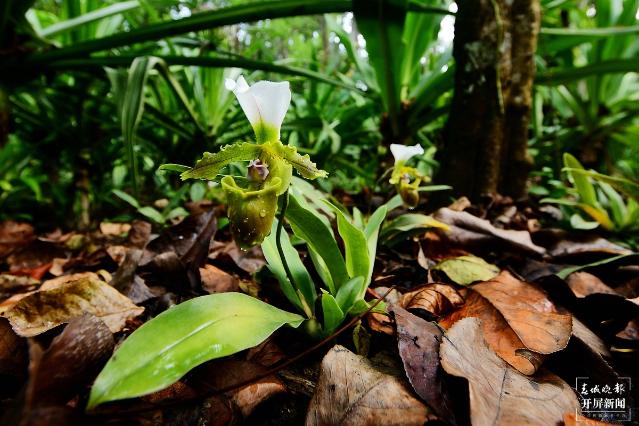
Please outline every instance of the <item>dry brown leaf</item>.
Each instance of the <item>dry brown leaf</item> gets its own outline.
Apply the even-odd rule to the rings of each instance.
[[[464,304],[464,299],[452,285],[444,284],[434,283],[412,289],[412,290],[402,295],[401,304],[403,308],[408,310],[415,309],[422,309],[431,313],[437,317],[459,307]]]
[[[436,219],[450,226],[449,231],[444,234],[445,238],[458,245],[465,247],[473,247],[480,249],[487,246],[493,246],[498,243],[517,250],[542,255],[547,251],[544,248],[534,244],[528,231],[506,230],[497,228],[491,224],[488,220],[481,219],[466,212],[460,212],[445,208],[441,208],[432,216]]]
[[[32,407],[37,405],[64,404],[93,380],[106,361],[111,356],[115,343],[110,330],[101,320],[89,314],[85,314],[70,321],[61,334],[54,339],[49,347],[39,358],[37,365],[31,367],[31,374],[27,394],[28,405]]]
[[[494,351],[503,359],[519,371],[525,374],[533,374],[543,361],[543,356],[528,350],[501,314],[483,297],[471,289],[461,290],[465,297],[465,304],[458,310],[453,312],[440,320],[438,324],[447,329],[459,320],[470,317],[481,319],[484,335],[489,346]]]
[[[127,235],[131,228],[131,224],[127,223],[111,222],[101,222],[99,226],[100,232],[105,235],[110,236],[118,236]]]
[[[0,318],[0,375],[6,375],[21,376],[26,372],[27,360],[28,359],[27,352],[26,340],[18,336],[12,329],[8,321],[4,318]]]
[[[523,374],[531,375],[539,368],[544,358],[542,354],[549,354],[563,349],[567,344],[571,335],[572,325],[572,318],[570,314],[559,313],[543,292],[532,285],[516,279],[505,271],[494,279],[474,286],[464,293],[466,301],[462,307],[443,318],[439,324],[448,329],[457,321],[463,318],[472,317],[480,318],[487,343],[499,356]]]
[[[211,248],[209,254],[209,259],[217,259],[220,257],[228,256],[233,262],[237,266],[244,271],[250,274],[253,274],[260,270],[266,263],[263,253],[260,247],[256,246],[246,251],[242,250],[236,245],[234,241],[226,242],[221,242],[215,241],[211,243]]]
[[[47,282],[37,291],[32,293],[21,299],[2,313],[10,321],[13,328],[20,336],[29,337],[37,335],[69,321],[86,313],[90,313],[99,318],[106,324],[113,333],[120,331],[124,326],[127,320],[140,315],[145,309],[135,305],[126,297],[100,279],[94,274],[78,274],[79,278],[69,281],[64,281],[69,278],[63,276]]]
[[[311,401],[306,420],[306,425],[378,425],[382,424],[405,425],[421,425],[425,423],[429,415],[427,407],[412,395],[407,385],[397,377],[378,371],[369,360],[353,353],[342,346],[336,345],[327,354],[322,361],[316,391]]]
[[[482,327],[479,320],[474,318],[467,318],[457,322],[448,330],[440,347],[440,355],[443,368],[450,374],[467,379],[469,386],[471,421],[474,426],[495,425],[555,425],[562,421],[564,413],[579,410],[579,403],[573,389],[558,377],[548,372],[540,371],[533,378],[523,375],[513,369],[487,347],[482,334]]]
[[[444,390],[442,383],[442,370],[440,366],[439,353],[442,331],[435,323],[424,320],[399,307],[394,306],[389,308],[394,317],[397,331],[398,347],[406,375],[416,393],[442,418],[450,420],[454,419],[454,412],[452,408],[452,401]]]
[[[235,277],[220,269],[212,265],[207,264],[203,268],[199,268],[201,279],[203,289],[210,294],[233,291],[238,291],[239,287],[239,280]]]
[[[613,294],[617,295],[618,293],[604,283],[596,276],[587,272],[574,272],[567,277],[566,282],[576,297],[584,297],[596,293]]]
[[[568,313],[560,313],[544,292],[531,284],[518,280],[506,270],[493,279],[473,286],[473,290],[479,293],[498,309],[512,328],[528,349],[543,354],[550,354],[565,348],[571,335],[572,323],[572,316]]]
[[[12,252],[15,248],[23,246],[34,240],[35,238],[34,228],[30,224],[11,221],[0,222],[0,258],[5,256]]]
[[[230,359],[223,359],[201,365],[190,374],[190,384],[194,389],[204,392],[209,392],[213,389],[219,389],[230,388],[236,385],[264,374],[268,369],[256,362],[246,360]],[[224,393],[234,411],[238,414],[239,418],[247,418],[254,410],[260,404],[275,395],[286,391],[286,387],[276,375],[270,375],[233,390]]]

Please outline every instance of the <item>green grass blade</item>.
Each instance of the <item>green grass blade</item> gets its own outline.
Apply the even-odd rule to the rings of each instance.
[[[113,4],[109,6],[80,15],[74,18],[59,22],[44,28],[38,34],[43,37],[51,37],[64,32],[71,31],[90,23],[135,9],[140,6],[139,1],[135,0],[132,0]]]

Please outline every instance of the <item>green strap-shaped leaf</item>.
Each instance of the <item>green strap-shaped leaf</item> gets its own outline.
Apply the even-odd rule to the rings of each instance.
[[[366,224],[364,231],[367,241],[368,251],[370,262],[368,275],[366,279],[366,286],[370,282],[374,266],[376,255],[379,232],[382,223],[386,217],[388,210],[387,205],[382,205],[373,213]]]
[[[315,214],[301,206],[296,197],[290,194],[289,205],[286,212],[286,216],[295,234],[302,239],[323,259],[336,287],[348,281],[349,277],[344,259],[330,230]]]
[[[182,173],[181,176],[182,180],[189,179],[207,179],[212,180],[218,175],[221,169],[232,162],[243,161],[249,161],[257,158],[262,151],[262,146],[247,142],[224,146],[218,153],[214,153],[205,152],[202,159],[198,161],[194,167]]]
[[[328,174],[326,171],[318,169],[315,163],[311,162],[309,155],[303,155],[299,154],[294,146],[284,145],[279,141],[275,142],[270,142],[263,145],[265,152],[274,157],[282,159],[291,164],[301,176],[307,179],[313,179],[326,177]]]
[[[597,208],[600,204],[598,203],[594,186],[590,181],[588,177],[581,174],[568,171],[568,172],[583,203]],[[565,168],[583,170],[583,166],[581,164],[575,157],[568,153],[564,153],[563,159]]]
[[[356,277],[358,276],[367,277],[369,272],[369,268],[371,261],[368,249],[367,239],[363,231],[352,224],[349,218],[337,207],[329,203],[336,214],[337,219],[338,231],[344,242],[345,249],[346,267],[350,277]]]
[[[297,251],[292,245],[287,232],[282,232],[280,243],[288,266],[294,281],[296,288],[290,282],[288,278],[277,248],[277,229],[278,221],[276,218],[273,223],[270,235],[266,237],[261,246],[269,269],[276,277],[280,283],[285,296],[300,310],[306,314],[310,319],[313,315],[315,300],[317,296],[314,283],[309,273],[301,260]],[[300,293],[305,300],[300,300]]]
[[[366,288],[364,285],[364,277],[359,276],[352,279],[340,287],[335,297],[337,303],[344,314],[347,314],[356,301],[361,299],[360,295],[362,287]]]
[[[323,332],[325,336],[329,335],[341,324],[344,319],[345,315],[332,295],[328,293],[323,293],[321,297],[323,316],[324,314],[324,323]]]
[[[127,338],[98,376],[92,388],[87,408],[90,409],[105,402],[145,395],[165,388],[178,380],[191,369],[209,360],[230,355],[259,344],[285,323],[297,328],[305,320],[301,316],[281,310],[245,294],[229,292],[195,298],[169,309],[143,325]]]

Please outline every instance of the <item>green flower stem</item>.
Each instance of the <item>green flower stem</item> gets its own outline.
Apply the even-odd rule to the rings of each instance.
[[[279,217],[278,222],[276,233],[276,246],[284,268],[287,277],[292,284],[293,288],[297,289],[297,286],[295,282],[287,262],[281,243],[281,235],[286,211],[288,204],[288,188],[284,193],[282,197],[282,205]]]

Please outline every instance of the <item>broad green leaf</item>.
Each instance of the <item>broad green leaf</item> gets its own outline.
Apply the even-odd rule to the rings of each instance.
[[[359,276],[352,279],[340,287],[335,297],[336,301],[343,313],[347,314],[357,299],[360,299],[360,295],[362,292],[362,287],[366,288],[364,285],[365,281],[364,277]]]
[[[113,189],[112,192],[114,194],[137,209],[141,207],[139,203],[135,198],[121,190],[117,189]]]
[[[163,217],[161,213],[154,208],[150,206],[145,206],[137,209],[138,212],[142,215],[149,219],[158,224],[162,224],[165,222],[165,218]]]
[[[144,324],[126,339],[109,361],[97,378],[92,388],[87,410],[106,402],[145,395],[165,388],[178,380],[193,368],[209,360],[230,355],[259,344],[284,324],[296,327],[302,323],[304,317],[284,311],[244,294],[230,292],[198,297],[171,308]]]
[[[443,271],[454,282],[461,285],[468,285],[474,282],[481,281],[487,281],[493,278],[499,274],[500,270],[497,266],[488,263],[481,258],[469,255],[444,260],[438,263],[434,268]]]
[[[170,37],[195,31],[208,30],[222,26],[289,16],[313,15],[327,13],[338,13],[350,11],[352,7],[351,0],[325,0],[321,2],[314,0],[284,0],[280,1],[248,3],[201,12],[182,19],[172,19],[141,26],[137,28],[106,37],[86,41],[39,54],[33,59],[40,62],[86,56],[90,53],[122,46],[126,46],[147,41],[166,39]]]
[[[581,174],[568,171],[568,173],[572,180],[582,202],[590,206],[597,207],[598,203],[594,186],[590,181],[588,177]],[[575,157],[568,153],[564,153],[563,159],[565,167],[571,169],[583,169],[583,167]]]
[[[369,255],[367,240],[363,231],[352,224],[349,218],[337,207],[329,203],[332,207],[336,215],[339,234],[344,242],[346,265],[349,277],[368,277],[369,270],[371,262]],[[341,283],[337,287],[339,291],[339,287],[346,283]]]
[[[349,277],[345,263],[334,237],[327,225],[312,212],[303,207],[294,195],[290,194],[289,205],[286,213],[286,217],[289,221],[295,234],[307,243],[311,249],[315,251],[324,261],[331,275],[333,282],[336,287],[348,281]]]
[[[292,246],[288,234],[283,230],[281,234],[281,246],[288,266],[295,283],[290,283],[288,278],[281,258],[277,249],[277,230],[278,220],[275,218],[270,235],[263,241],[262,248],[269,269],[278,279],[287,298],[309,317],[313,317],[315,300],[317,296],[314,283],[309,273],[303,264],[296,249]],[[300,292],[304,300],[300,300]]]
[[[331,275],[331,273],[324,260],[311,246],[308,246],[308,251],[314,266],[316,270],[322,281],[329,290],[331,294],[335,294],[336,290],[335,284]]]
[[[323,293],[321,296],[322,309],[324,318],[324,324],[323,331],[325,336],[330,335],[341,324],[345,317],[345,316],[334,297],[328,293]]]
[[[194,167],[186,171],[182,172],[181,176],[182,180],[189,179],[207,179],[212,180],[218,175],[222,168],[233,162],[244,161],[249,161],[258,158],[262,151],[262,146],[246,142],[244,143],[238,143],[222,147],[220,151],[216,153],[205,152],[202,159],[198,161]]]
[[[370,261],[369,270],[366,280],[366,285],[370,284],[374,267],[376,257],[378,240],[381,225],[386,217],[388,209],[386,205],[382,205],[373,213],[366,224],[364,231],[367,241],[368,253]]]
[[[270,142],[263,145],[264,153],[284,160],[291,164],[301,176],[307,179],[313,179],[327,177],[328,175],[326,171],[318,169],[315,164],[310,159],[309,155],[300,155],[294,146],[284,145],[278,141],[276,142]]]
[[[565,170],[575,174],[588,176],[598,181],[608,183],[618,190],[639,201],[639,183],[633,181],[622,177],[610,176],[590,170],[568,168]]]

